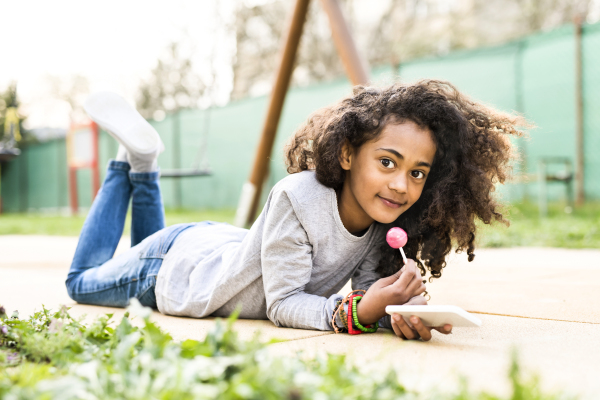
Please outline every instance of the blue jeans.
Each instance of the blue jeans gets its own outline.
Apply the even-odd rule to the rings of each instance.
[[[196,223],[180,224],[165,228],[164,210],[159,185],[159,172],[143,173],[131,173],[129,164],[124,162],[110,161],[104,183],[96,197],[82,229],[76,251],[66,282],[67,290],[70,297],[79,303],[118,307],[127,307],[130,298],[135,297],[145,306],[157,308],[154,290],[156,283],[156,278],[164,257],[179,233]],[[130,198],[132,206],[131,249],[113,259],[113,256],[122,234]]]

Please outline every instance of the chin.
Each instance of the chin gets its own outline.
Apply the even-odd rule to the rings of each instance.
[[[372,218],[377,222],[383,224],[388,224],[392,223],[398,219],[399,217],[403,212],[391,214],[389,213],[385,213],[381,212],[383,213],[377,213],[377,215],[373,215]]]

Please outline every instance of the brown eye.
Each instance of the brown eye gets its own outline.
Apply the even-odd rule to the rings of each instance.
[[[419,179],[423,179],[425,176],[425,174],[421,171],[412,171],[411,174],[412,177]]]
[[[392,160],[388,159],[381,159],[380,161],[383,166],[390,169],[394,167],[394,162]]]

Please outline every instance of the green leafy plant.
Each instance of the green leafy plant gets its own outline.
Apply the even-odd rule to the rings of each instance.
[[[0,399],[7,399],[226,399],[410,399],[431,397],[406,390],[392,369],[384,374],[367,373],[347,363],[344,355],[330,355],[307,360],[271,356],[257,337],[250,341],[241,341],[232,327],[237,315],[233,315],[225,322],[219,321],[203,341],[191,340],[176,342],[149,319],[152,312],[134,300],[129,310],[117,325],[111,324],[112,315],[108,314],[87,325],[71,317],[65,307],[55,312],[43,308],[26,319],[20,319],[16,313],[9,317],[0,306]],[[515,361],[510,374],[513,385],[513,400],[555,398],[539,393],[536,381],[524,382]],[[498,398],[484,394],[469,394],[465,384],[462,393],[440,397],[450,399]],[[140,327],[134,326],[129,317],[129,311],[143,319]]]

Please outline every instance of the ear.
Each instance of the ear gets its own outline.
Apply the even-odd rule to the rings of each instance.
[[[341,152],[339,159],[342,169],[346,170],[350,170],[353,156],[353,150],[352,146],[349,142],[348,140],[345,140],[344,144],[342,145]]]

